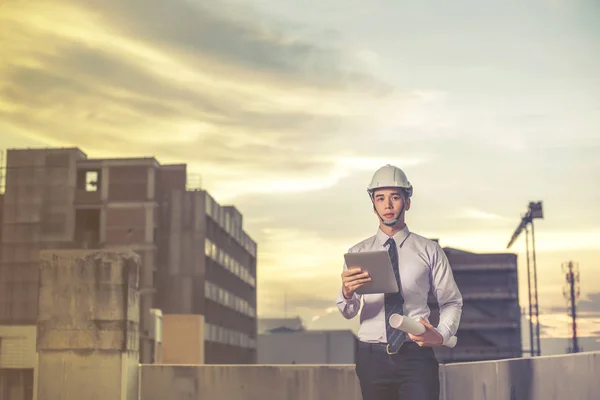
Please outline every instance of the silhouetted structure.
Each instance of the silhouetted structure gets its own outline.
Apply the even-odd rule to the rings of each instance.
[[[256,356],[256,244],[242,229],[242,216],[234,206],[221,206],[204,190],[186,190],[187,169],[185,164],[162,165],[154,158],[89,159],[79,148],[7,150],[6,188],[1,211],[2,233],[0,247],[0,337],[4,326],[34,326],[38,313],[38,265],[40,249],[91,249],[104,248],[133,250],[141,256],[140,283],[140,357],[143,363],[152,362],[155,349],[150,309],[161,309],[164,314],[192,314],[205,315],[205,363],[255,363]]]
[[[526,213],[522,215],[522,219],[506,247],[510,248],[518,238],[523,230],[525,230],[526,236],[526,249],[527,267],[528,289],[529,322],[530,328],[530,356],[541,355],[540,334],[539,307],[538,296],[537,273],[537,266],[535,246],[535,236],[534,219],[542,219],[543,215],[542,202],[530,202]],[[531,229],[531,257],[530,254],[530,243],[529,226]],[[533,289],[532,286],[532,274],[531,270],[533,267]],[[534,338],[534,322],[535,324],[535,341]]]
[[[518,290],[517,258],[515,254],[504,253],[494,254],[481,254],[445,247],[444,250],[450,262],[455,279],[463,297],[463,312],[459,329],[457,333],[458,345],[452,349],[444,347],[434,348],[439,361],[446,363],[514,358],[522,356],[521,321]],[[432,323],[437,325],[439,308],[434,297],[431,293],[429,303],[432,313]]]
[[[579,276],[579,269],[577,264],[571,261],[570,261],[562,265],[566,280],[567,283],[563,289],[563,294],[567,301],[568,313],[571,318],[569,329],[571,336],[569,342],[569,348],[566,350],[570,353],[577,353],[582,350],[578,344],[577,325],[576,302],[580,295]]]

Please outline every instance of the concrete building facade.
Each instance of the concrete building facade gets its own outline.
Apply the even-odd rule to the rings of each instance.
[[[233,206],[221,206],[204,190],[186,190],[187,168],[184,164],[162,165],[154,158],[90,159],[78,148],[7,150],[5,174],[5,188],[0,215],[0,331],[2,326],[32,326],[38,317],[39,252],[48,249],[95,249],[134,250],[140,257],[140,362],[149,363],[155,359],[155,326],[151,313],[151,309],[161,309],[163,314],[204,315],[205,363],[253,363],[256,359],[256,244],[243,229],[242,216]]]
[[[456,282],[463,296],[463,311],[458,333],[458,345],[453,349],[443,347],[435,349],[438,359],[443,363],[491,360],[523,357],[521,330],[521,313],[518,292],[517,255],[508,253],[489,254],[491,253],[479,254],[447,247],[444,250],[450,262]],[[439,308],[434,298],[430,296],[430,306],[432,310],[432,322],[437,325]]]

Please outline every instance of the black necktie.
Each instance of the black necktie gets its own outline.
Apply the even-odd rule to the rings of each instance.
[[[398,293],[385,293],[385,322],[388,347],[388,351],[392,353],[397,352],[404,341],[406,337],[406,333],[397,329],[391,327],[389,323],[389,319],[391,315],[396,313],[402,315],[403,313],[403,306],[404,300],[399,289]],[[400,289],[400,281],[398,259],[398,253],[396,244],[394,240],[391,238],[384,244],[389,246],[388,251],[398,286]]]

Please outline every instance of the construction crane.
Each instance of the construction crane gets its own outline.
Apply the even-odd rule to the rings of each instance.
[[[533,219],[543,219],[543,214],[542,201],[537,202],[530,202],[527,211],[522,217],[521,221],[512,236],[507,246],[507,249],[513,245],[523,231],[526,233],[526,247],[527,269],[529,313],[530,339],[530,353],[532,357],[536,355],[541,355],[540,336],[539,310],[538,299],[537,268],[535,246],[535,231]],[[530,257],[529,244],[530,230],[531,228],[531,235],[532,257]],[[533,289],[532,284],[532,266],[533,268]],[[535,342],[534,339],[534,320],[535,322]]]
[[[567,301],[568,313],[571,318],[570,328],[571,338],[570,337],[568,352],[571,353],[577,353],[583,350],[578,346],[577,328],[576,299],[580,297],[579,274],[578,264],[571,261],[562,264],[562,268],[565,273],[566,281],[567,283],[563,289],[563,294]]]

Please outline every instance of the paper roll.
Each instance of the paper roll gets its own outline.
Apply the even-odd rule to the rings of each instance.
[[[419,335],[423,334],[426,330],[425,326],[421,323],[410,318],[399,314],[392,314],[389,319],[390,326],[396,329],[401,330],[412,335]],[[457,343],[457,339],[456,336],[452,336],[444,346],[451,348],[455,347]]]

